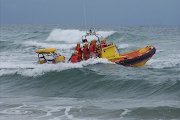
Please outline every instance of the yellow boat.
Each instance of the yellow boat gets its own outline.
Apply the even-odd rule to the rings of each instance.
[[[156,51],[155,47],[148,45],[148,46],[137,49],[135,49],[135,50],[120,54],[117,47],[116,46],[113,42],[107,43],[106,42],[107,47],[102,48],[101,40],[103,40],[103,38],[100,34],[96,34],[95,30],[93,31],[90,30],[88,34],[88,31],[85,36],[84,34],[82,37],[82,43],[88,42],[87,39],[88,36],[96,36],[98,43],[99,41],[98,47],[99,49],[97,50],[99,58],[103,58],[107,59],[112,62],[114,62],[119,65],[135,67],[142,66],[154,55]]]
[[[38,53],[38,59],[40,59],[36,62],[39,64],[48,63],[46,62],[50,63],[54,63],[63,62],[65,61],[65,57],[60,54],[55,53],[56,49],[57,48],[47,48],[43,49],[40,49],[36,50],[36,53]],[[51,58],[49,60],[49,57],[53,57]]]

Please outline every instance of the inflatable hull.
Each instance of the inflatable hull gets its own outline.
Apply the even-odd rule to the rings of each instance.
[[[115,63],[120,65],[127,66],[135,67],[142,66],[154,55],[156,51],[155,47],[151,46],[145,46],[147,47],[140,48],[135,50],[120,54],[118,59],[109,60],[112,62],[116,62]]]

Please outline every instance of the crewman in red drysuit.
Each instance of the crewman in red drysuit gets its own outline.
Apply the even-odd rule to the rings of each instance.
[[[81,50],[80,43],[77,43],[77,45],[75,49],[75,51],[78,51],[78,55],[81,59],[82,57],[82,55],[83,51]]]
[[[102,40],[101,43],[102,48],[107,47],[107,43],[106,45],[105,40]],[[104,39],[105,39],[105,38],[104,37]]]
[[[78,51],[75,51],[72,55],[68,61],[68,62],[71,61],[72,63],[76,63],[82,61],[82,57],[81,59],[78,55]]]
[[[85,60],[89,59],[90,55],[90,53],[88,47],[88,43],[85,43],[83,51],[84,59]]]
[[[96,39],[92,40],[89,47],[90,56],[92,59],[92,57],[96,58],[96,52],[97,54],[96,47],[96,40],[94,40]]]

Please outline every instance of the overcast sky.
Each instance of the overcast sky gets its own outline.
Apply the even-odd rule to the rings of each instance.
[[[93,24],[93,12],[94,14],[94,24],[108,24],[131,25],[180,25],[180,0],[1,0],[0,6],[0,10],[1,14],[0,19],[1,24],[84,24],[85,22],[84,16],[83,1],[84,1],[86,21],[87,24]],[[92,8],[93,5],[93,10]]]

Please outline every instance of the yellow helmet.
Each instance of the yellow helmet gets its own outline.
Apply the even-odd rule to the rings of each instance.
[[[105,40],[101,40],[101,43],[105,43]]]
[[[105,42],[106,40],[106,38],[102,38],[104,39]]]
[[[77,46],[80,46],[80,43],[77,43]]]
[[[98,40],[94,39],[90,42],[96,43],[97,41]]]
[[[61,54],[58,55],[61,56]]]
[[[88,43],[85,43],[85,47],[88,47]]]
[[[78,54],[78,51],[74,51],[74,54]]]

